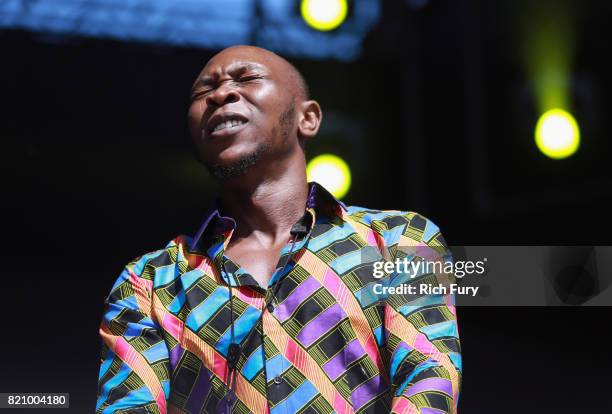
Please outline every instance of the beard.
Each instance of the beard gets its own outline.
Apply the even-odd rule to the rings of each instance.
[[[212,164],[206,163],[204,164],[211,175],[220,181],[225,181],[245,174],[248,168],[258,163],[261,158],[269,149],[269,144],[265,143],[260,143],[253,152],[227,165]]]

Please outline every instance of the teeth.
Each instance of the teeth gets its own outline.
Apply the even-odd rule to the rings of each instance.
[[[235,127],[244,124],[245,122],[241,120],[234,119],[230,119],[230,120],[225,121],[218,124],[214,127],[213,132],[215,132],[223,129]]]

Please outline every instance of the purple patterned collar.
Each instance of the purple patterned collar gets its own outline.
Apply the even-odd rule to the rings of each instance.
[[[197,244],[211,226],[214,230],[213,234],[218,234],[236,227],[236,221],[230,217],[221,215],[219,209],[220,201],[217,196],[213,205],[209,208],[201,225],[195,235],[190,246],[190,250],[194,250]],[[318,183],[313,181],[309,183],[309,192],[306,204],[306,208],[313,208],[316,210],[334,208],[339,205],[345,212],[348,208],[343,202],[335,198],[331,193]]]

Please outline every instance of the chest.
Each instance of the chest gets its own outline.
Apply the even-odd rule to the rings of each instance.
[[[360,396],[366,384],[368,394],[378,395],[384,392],[385,382],[378,379],[384,370],[383,357],[379,350],[379,342],[382,335],[382,315],[373,307],[364,308],[350,287],[358,283],[360,269],[356,268],[345,274],[339,274],[321,257],[310,251],[302,251],[295,266],[289,268],[270,307],[264,306],[265,293],[247,286],[234,287],[233,319],[229,315],[228,290],[218,284],[209,274],[202,277],[192,286],[188,286],[189,277],[182,277],[185,302],[183,309],[184,326],[177,338],[180,346],[173,347],[170,364],[173,372],[171,388],[173,400],[180,401],[181,390],[197,394],[215,393],[205,411],[214,412],[218,408],[213,404],[228,394],[228,387],[223,383],[226,373],[225,361],[229,349],[231,318],[234,323],[235,342],[242,345],[237,364],[238,377],[246,380],[236,390],[239,400],[254,404],[250,412],[265,412],[264,406],[284,401],[294,384],[312,384],[308,399],[316,398],[321,389],[326,393],[326,401],[337,402],[342,394],[342,406],[328,407],[327,411],[347,411],[347,407],[359,408],[363,400]],[[254,264],[264,255],[250,254],[242,257],[243,266],[248,266],[243,258],[254,257]],[[298,412],[300,407],[283,408],[281,413]],[[198,376],[191,374],[190,366],[201,367]],[[275,267],[278,257],[265,256]],[[188,358],[182,357],[184,350],[189,351]]]

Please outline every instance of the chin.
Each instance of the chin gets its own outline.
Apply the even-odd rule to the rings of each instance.
[[[242,160],[251,157],[255,153],[255,149],[237,148],[232,147],[228,147],[217,154],[214,158],[210,160],[212,164],[225,166],[233,164]]]
[[[223,181],[243,175],[251,167],[260,162],[262,155],[266,152],[269,147],[265,144],[261,144],[249,151],[222,151],[216,159],[205,163],[207,168],[212,175],[216,178]]]

